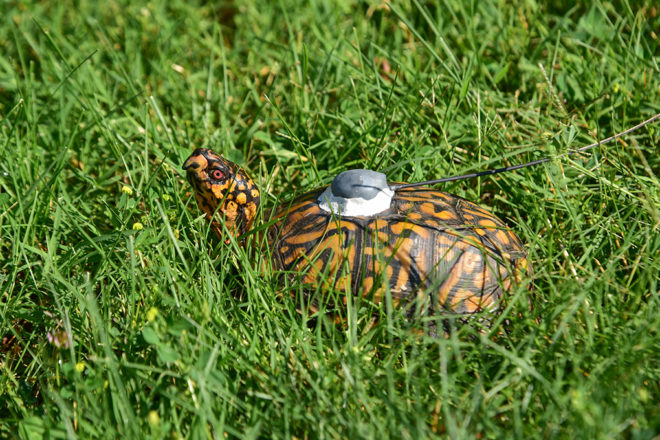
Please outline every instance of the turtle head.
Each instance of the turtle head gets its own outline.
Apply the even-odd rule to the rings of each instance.
[[[249,230],[255,217],[260,198],[260,193],[253,181],[242,168],[209,149],[200,148],[195,150],[182,166],[187,173],[187,179],[191,183],[198,206],[206,215],[211,224],[212,229],[219,238],[223,239],[224,232],[223,223],[228,231],[236,237],[240,236]],[[225,236],[224,241],[228,244],[230,239]]]

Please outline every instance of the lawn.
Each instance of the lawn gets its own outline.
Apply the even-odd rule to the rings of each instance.
[[[432,438],[651,438],[660,433],[660,181],[660,123],[651,124],[619,140],[578,155],[561,154],[617,133],[660,112],[660,8],[655,1],[380,1],[303,1],[151,2],[13,2],[0,3],[0,191],[0,438]],[[180,165],[196,147],[213,148],[248,169],[261,188],[265,208],[328,182],[341,170],[366,167],[387,173],[390,180],[414,182],[550,158],[547,164],[497,175],[442,184],[436,187],[476,202],[507,222],[524,241],[534,267],[533,290],[515,289],[502,315],[487,333],[467,324],[443,338],[417,332],[392,307],[356,302],[339,325],[319,314],[298,313],[298,297],[282,296],[273,274],[256,272],[263,253],[220,244],[195,205]]]

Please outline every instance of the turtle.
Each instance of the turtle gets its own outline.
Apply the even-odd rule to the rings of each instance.
[[[349,170],[337,175],[330,185],[313,190],[279,205],[262,215],[269,220],[265,228],[259,228],[265,235],[274,267],[286,276],[297,279],[310,291],[338,291],[345,306],[349,295],[368,297],[378,305],[390,293],[394,306],[424,304],[424,313],[452,314],[468,318],[481,311],[495,312],[501,309],[513,287],[531,275],[532,269],[525,247],[515,233],[498,218],[478,205],[458,196],[428,187],[408,188],[399,183],[388,182],[385,174],[370,170]],[[210,149],[198,148],[183,164],[198,206],[211,223],[210,228],[227,245],[234,239],[241,245],[248,247],[261,199],[257,185],[244,169]],[[419,314],[418,305],[410,308]]]

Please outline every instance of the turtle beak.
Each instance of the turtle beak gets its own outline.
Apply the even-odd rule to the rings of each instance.
[[[200,165],[190,157],[189,159],[187,159],[182,168],[183,168],[184,171],[186,171],[194,165],[197,167]]]
[[[188,171],[189,173],[206,166],[207,162],[206,158],[200,154],[195,154],[193,153],[186,161],[183,166],[183,170]]]

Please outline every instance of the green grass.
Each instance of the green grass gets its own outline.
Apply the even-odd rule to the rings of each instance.
[[[455,438],[651,438],[660,432],[660,258],[659,125],[648,126],[613,144],[531,169],[443,185],[442,189],[481,204],[513,226],[525,243],[535,268],[533,293],[518,291],[505,315],[508,331],[499,323],[488,335],[468,326],[446,338],[416,335],[386,306],[377,325],[369,325],[370,307],[352,308],[345,326],[296,312],[296,299],[281,299],[272,278],[255,272],[245,261],[261,258],[251,250],[231,252],[211,236],[179,168],[194,147],[212,147],[250,170],[262,188],[266,205],[328,182],[339,171],[362,166],[386,172],[391,180],[417,181],[523,162],[560,153],[609,136],[660,112],[660,8],[651,1],[498,1],[396,2],[388,8],[380,1],[245,2],[217,6],[176,1],[136,5],[132,2],[5,2],[0,5],[0,209],[0,419],[0,437],[21,438],[225,438],[420,438],[446,435]],[[71,342],[58,347],[47,335]]]

